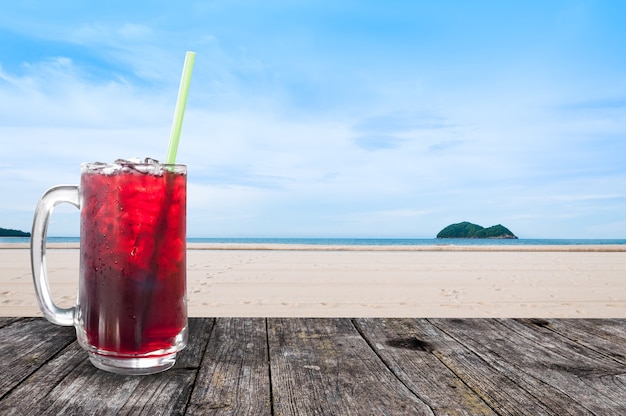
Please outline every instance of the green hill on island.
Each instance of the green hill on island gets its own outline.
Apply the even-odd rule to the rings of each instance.
[[[517,239],[517,237],[508,229],[500,224],[486,228],[478,225],[467,222],[460,222],[462,223],[453,224],[446,227],[437,234],[436,238],[483,238],[506,239]]]
[[[9,229],[7,229],[0,227],[0,237],[30,237],[31,235],[30,233],[17,230]]]

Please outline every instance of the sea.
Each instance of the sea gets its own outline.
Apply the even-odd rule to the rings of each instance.
[[[490,245],[514,246],[537,245],[626,245],[626,239],[439,239],[377,238],[187,238],[188,243],[222,244],[295,244],[318,245],[357,246],[368,246],[372,245],[393,246],[399,245],[418,246],[428,246],[435,245],[439,246],[450,245],[467,246]],[[76,243],[80,241],[79,237],[48,237],[46,242],[55,243]],[[0,243],[30,243],[30,238],[14,237],[0,237]]]

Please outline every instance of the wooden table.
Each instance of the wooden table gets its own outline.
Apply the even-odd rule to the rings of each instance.
[[[381,415],[626,415],[626,320],[496,319],[404,319],[190,318],[190,345],[180,356],[174,368],[158,375],[138,377],[109,374],[94,368],[76,342],[73,328],[55,326],[40,318],[0,318],[0,415],[54,414],[73,415],[116,414]]]

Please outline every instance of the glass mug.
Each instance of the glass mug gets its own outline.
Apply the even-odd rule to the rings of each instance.
[[[81,165],[81,186],[64,185],[51,188],[42,196],[35,213],[31,242],[31,262],[36,293],[42,313],[51,323],[75,327],[79,344],[87,351],[91,362],[98,368],[115,373],[138,375],[151,374],[167,370],[174,365],[177,353],[187,345],[186,257],[186,166],[117,161],[113,164],[87,163]],[[80,260],[79,287],[76,305],[70,308],[59,308],[52,299],[47,279],[45,253],[48,221],[54,207],[60,203],[69,203],[80,209]]]

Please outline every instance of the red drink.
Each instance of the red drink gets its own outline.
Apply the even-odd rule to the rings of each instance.
[[[78,324],[78,337],[81,344],[95,356],[101,356],[103,360],[121,358],[165,357],[185,347],[187,318],[186,293],[186,170],[184,166],[165,167],[161,165],[124,162],[120,165],[90,164],[83,165],[81,179],[81,278],[79,287]]]

